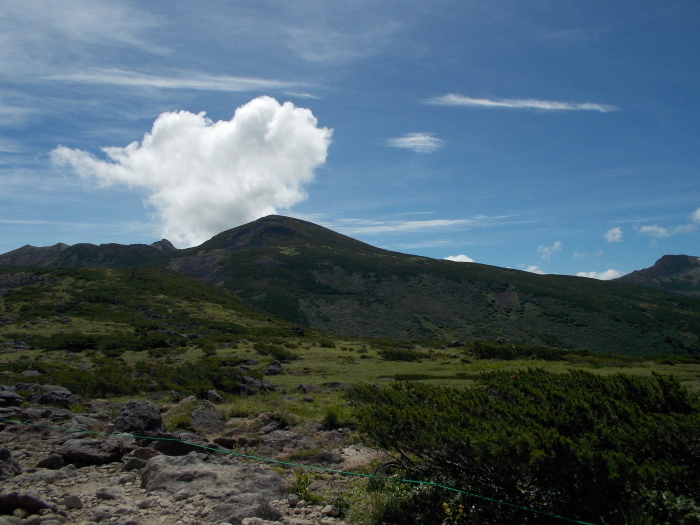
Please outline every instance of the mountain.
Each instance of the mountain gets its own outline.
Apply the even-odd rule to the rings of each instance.
[[[122,268],[142,266],[155,266],[162,265],[168,259],[168,255],[178,250],[168,240],[164,239],[150,245],[140,244],[128,245],[112,244],[95,245],[87,243],[76,244],[72,246],[62,243],[47,247],[36,247],[28,245],[4,254],[0,256],[0,265],[4,266],[33,267],[81,267],[104,268]]]
[[[31,265],[123,267],[141,265],[167,268],[228,291],[246,303],[287,321],[343,335],[415,339],[466,340],[504,338],[524,343],[633,354],[700,352],[700,298],[669,295],[664,292],[623,282],[607,282],[571,276],[540,275],[474,263],[458,263],[382,250],[309,222],[278,216],[269,216],[222,233],[195,248],[163,251],[148,245],[78,245],[32,259]],[[0,257],[0,264],[20,261],[15,251]]]
[[[695,256],[681,255],[665,255],[655,263],[652,267],[632,272],[615,280],[624,283],[638,285],[675,294],[700,298],[700,258]]]

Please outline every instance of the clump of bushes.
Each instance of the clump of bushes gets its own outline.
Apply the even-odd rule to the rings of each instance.
[[[277,360],[283,361],[285,360],[290,361],[299,359],[298,355],[290,350],[285,349],[275,345],[262,342],[258,342],[254,344],[254,348],[259,354],[264,356],[271,355]]]
[[[65,364],[29,363],[10,363],[4,366],[5,370],[18,374],[14,377],[15,383],[22,379],[19,373],[30,368],[38,371],[42,374],[33,379],[37,382],[60,385],[67,388],[79,396],[88,398],[122,396],[132,395],[153,390],[164,391],[174,391],[184,395],[198,395],[211,389],[227,393],[238,393],[241,389],[240,381],[241,373],[235,367],[239,363],[235,360],[225,360],[216,358],[202,359],[198,362],[175,365],[142,362],[132,365],[112,359],[104,358],[96,361],[98,366],[89,370],[81,370]]]
[[[354,405],[359,428],[374,445],[392,452],[398,476],[453,487],[470,493],[591,523],[621,523],[640,508],[657,523],[700,524],[700,435],[700,400],[682,387],[676,379],[659,376],[643,378],[620,375],[603,377],[579,370],[559,375],[535,369],[522,372],[497,372],[481,376],[475,389],[462,390],[414,383],[399,383],[383,388],[362,384],[348,394]],[[532,513],[432,487],[413,486],[393,487],[376,523],[396,524],[439,525],[447,519],[456,524],[508,524],[541,523],[542,518]],[[445,515],[445,507],[454,510],[451,516]]]
[[[431,357],[425,353],[410,349],[398,348],[381,350],[377,353],[384,359],[390,361],[404,361],[409,362],[420,361],[425,358]]]

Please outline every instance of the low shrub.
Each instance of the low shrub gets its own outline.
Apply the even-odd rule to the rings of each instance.
[[[355,428],[355,421],[352,415],[352,411],[348,406],[342,405],[330,405],[325,409],[323,417],[321,421],[322,426],[327,430],[334,430],[340,428]]]
[[[425,358],[430,358],[428,354],[409,349],[403,349],[397,348],[395,349],[381,350],[377,353],[384,359],[388,361],[404,361],[409,362],[420,361]]]
[[[622,523],[636,509],[645,508],[655,523],[700,524],[697,495],[700,491],[700,400],[682,387],[676,379],[659,376],[648,378],[618,375],[604,377],[581,371],[558,374],[537,370],[516,372],[496,372],[480,376],[477,388],[464,390],[413,383],[397,383],[384,388],[367,385],[358,386],[348,394],[354,405],[358,427],[374,445],[392,452],[401,478],[423,480],[501,501],[591,523]],[[377,523],[396,524],[439,525],[449,517],[457,524],[517,524],[542,522],[533,513],[448,492],[432,487],[408,487],[391,496]],[[464,506],[464,514],[445,515],[443,502],[452,510]]]
[[[285,360],[290,361],[299,359],[298,355],[291,351],[271,344],[260,342],[254,343],[254,349],[261,355],[270,355],[277,360],[283,361]]]

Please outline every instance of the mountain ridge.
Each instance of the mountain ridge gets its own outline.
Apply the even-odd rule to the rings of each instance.
[[[566,348],[641,354],[700,351],[700,299],[675,295],[621,281],[602,281],[572,276],[542,275],[474,263],[455,263],[380,249],[306,221],[271,215],[218,234],[198,247],[164,252],[149,245],[117,246],[76,245],[60,251],[57,258],[43,260],[48,265],[112,267],[151,266],[176,271],[232,293],[243,302],[289,322],[347,336],[417,339],[468,340],[502,337],[518,342]],[[0,255],[0,265],[8,259]]]

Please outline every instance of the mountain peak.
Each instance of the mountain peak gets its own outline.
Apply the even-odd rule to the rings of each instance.
[[[382,250],[314,223],[294,218],[278,215],[269,215],[251,222],[222,232],[195,249],[200,250],[223,249],[233,251],[254,247],[297,245],[303,240],[311,240],[315,243],[338,249],[348,249],[361,250],[365,252]]]
[[[664,255],[650,268],[635,271],[615,280],[628,284],[633,284],[681,295],[700,297],[700,260],[697,256],[681,255]]]

